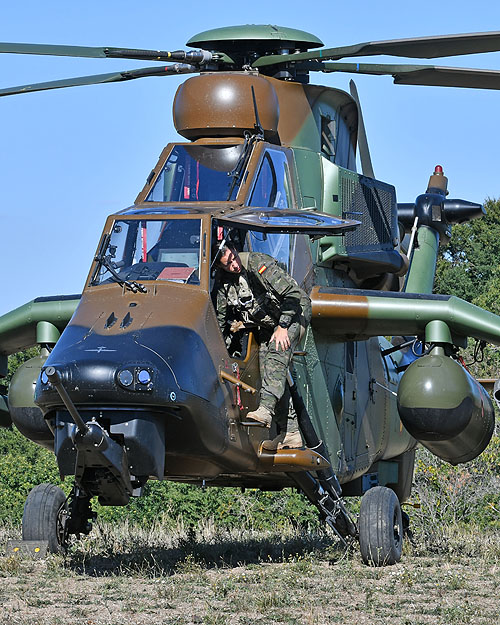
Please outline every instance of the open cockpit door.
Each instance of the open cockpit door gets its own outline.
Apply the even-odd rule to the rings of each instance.
[[[246,230],[250,230],[269,234],[274,233],[304,234],[314,237],[337,234],[342,234],[353,230],[359,225],[359,221],[342,219],[323,213],[306,210],[266,208],[257,208],[253,207],[243,209],[229,214],[215,215],[219,225]]]

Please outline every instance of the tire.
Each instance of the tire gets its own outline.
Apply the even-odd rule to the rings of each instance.
[[[362,496],[359,520],[359,535],[361,556],[365,564],[376,566],[392,565],[399,561],[401,557],[403,540],[403,526],[401,508],[398,498],[392,490],[386,487],[373,487]]]
[[[65,493],[57,486],[50,484],[42,484],[33,488],[30,492],[25,503],[22,522],[22,534],[23,540],[40,540],[48,541],[48,552],[53,553],[59,553],[63,550],[60,541],[60,533],[58,525],[58,514],[66,499]]]

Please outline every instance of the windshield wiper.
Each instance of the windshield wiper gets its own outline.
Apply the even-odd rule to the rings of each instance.
[[[118,273],[113,266],[110,255],[101,257],[100,258],[98,254],[95,259],[110,272],[113,280],[119,284],[125,286],[129,290],[135,293],[139,292],[146,293],[147,291],[146,287],[142,284],[134,281],[130,281],[123,278]]]
[[[111,236],[110,234],[105,236],[98,252],[94,259],[97,263],[96,269],[92,278],[91,283],[93,285],[97,284],[97,280],[100,269],[103,267],[111,274],[111,279],[117,283],[124,286],[129,290],[135,293],[138,292],[147,293],[147,288],[143,285],[134,281],[127,280],[121,277],[114,267],[111,255],[106,255],[105,253],[108,248]]]
[[[250,154],[251,154],[255,135],[251,135],[246,132],[244,136],[245,138],[241,154],[235,167],[232,171],[227,174],[232,179],[228,194],[226,201],[230,201],[235,187],[240,184],[243,173],[249,160]]]

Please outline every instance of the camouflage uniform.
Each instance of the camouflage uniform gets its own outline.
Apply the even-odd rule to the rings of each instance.
[[[249,328],[254,327],[260,344],[259,357],[261,380],[260,405],[268,408],[281,428],[287,427],[289,432],[298,430],[295,416],[292,423],[287,421],[289,414],[289,395],[286,382],[286,375],[294,351],[311,319],[311,306],[310,299],[293,278],[277,264],[276,260],[266,253],[239,253],[243,267],[239,274],[220,271],[216,298],[217,316],[220,328],[230,343],[229,327],[233,321],[243,321]],[[291,347],[277,351],[275,341],[269,342],[274,330],[278,325],[287,329]]]

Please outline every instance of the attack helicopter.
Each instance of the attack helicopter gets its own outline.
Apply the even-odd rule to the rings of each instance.
[[[275,490],[292,486],[302,491],[342,542],[358,538],[363,561],[379,566],[399,561],[406,524],[400,505],[410,496],[417,443],[453,465],[470,461],[485,449],[494,431],[494,408],[486,391],[461,364],[460,352],[469,337],[500,345],[500,318],[453,296],[432,294],[438,248],[449,239],[453,225],[483,216],[481,204],[449,197],[443,167],[436,166],[423,193],[411,204],[397,204],[395,187],[374,177],[357,91],[352,82],[350,93],[310,83],[311,72],[343,72],[393,76],[396,84],[500,89],[500,72],[424,65],[343,63],[342,58],[377,55],[434,58],[500,50],[500,32],[371,42],[328,49],[314,34],[266,24],[218,28],[197,34],[186,43],[195,50],[162,51],[32,44],[0,44],[0,53],[150,60],[168,65],[3,89],[0,96],[155,76],[195,74],[179,86],[173,104],[174,125],[184,141],[167,144],[132,206],[108,217],[81,296],[40,297],[0,317],[0,375],[6,376],[8,355],[32,345],[40,345],[40,355],[25,363],[16,373],[0,407],[4,426],[12,421],[23,435],[55,453],[61,477],[74,476],[74,487],[68,498],[56,485],[40,484],[27,497],[23,518],[23,539],[46,541],[51,552],[65,547],[71,535],[90,532],[93,518],[92,498],[104,505],[125,505],[142,491],[149,478],[212,486],[236,486]],[[291,274],[311,297],[313,316],[288,375],[292,409],[297,413],[305,448],[268,451],[261,443],[277,434],[275,424],[270,432],[245,418],[257,406],[259,385],[258,341],[251,330],[227,344],[218,325],[213,300],[217,253],[227,241],[241,251],[266,252]],[[345,507],[344,497],[362,496],[359,519],[353,519]],[[362,173],[356,172],[356,152],[359,147]]]

